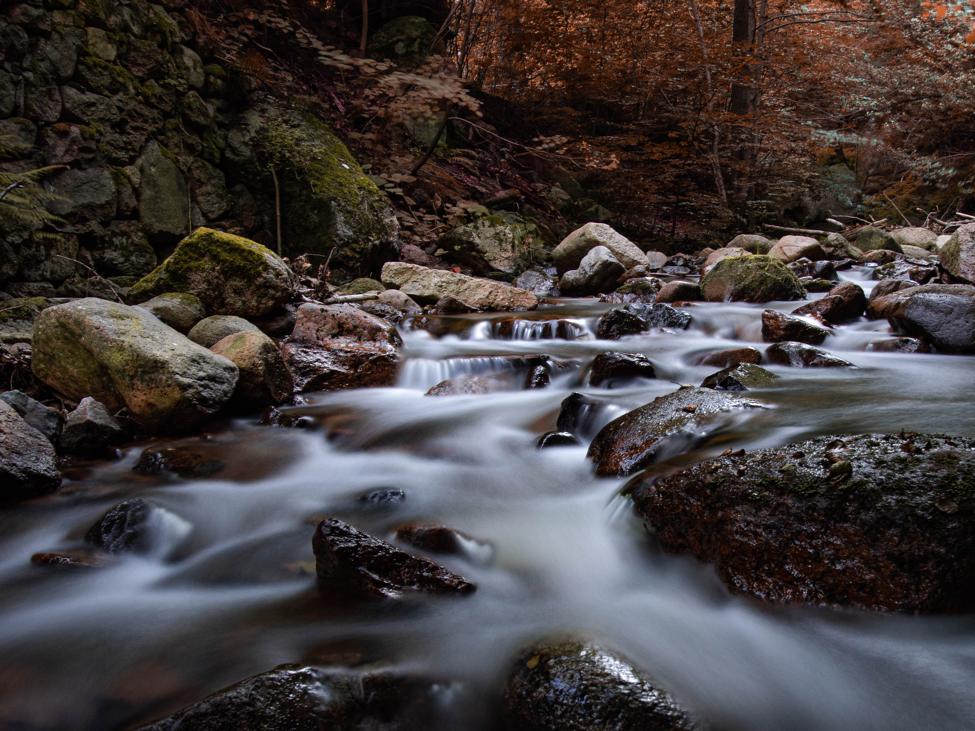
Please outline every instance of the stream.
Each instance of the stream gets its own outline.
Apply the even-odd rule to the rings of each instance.
[[[404,357],[396,387],[309,395],[306,404],[284,410],[313,417],[318,429],[262,427],[256,417],[218,423],[210,433],[165,443],[191,447],[225,463],[223,471],[202,480],[142,475],[131,471],[143,449],[164,440],[128,445],[119,461],[80,463],[70,469],[59,494],[0,511],[0,729],[121,729],[158,718],[242,678],[286,662],[356,663],[381,658],[403,667],[463,681],[476,690],[463,708],[464,728],[486,727],[511,658],[526,643],[560,632],[580,632],[622,652],[690,708],[722,729],[971,729],[975,718],[975,617],[916,617],[769,605],[729,593],[706,565],[660,552],[620,492],[627,480],[595,478],[584,446],[536,449],[538,436],[553,429],[561,401],[579,391],[607,404],[586,427],[589,438],[607,421],[684,384],[697,385],[717,368],[694,364],[706,352],[761,344],[761,305],[696,303],[686,309],[695,318],[686,332],[657,331],[616,341],[595,340],[593,323],[612,306],[592,300],[562,300],[530,313],[444,317],[435,334],[403,328]],[[856,368],[804,369],[762,365],[782,377],[776,387],[748,394],[768,404],[711,444],[680,458],[689,462],[732,449],[772,447],[818,434],[915,431],[975,436],[971,402],[975,357],[868,351],[868,343],[890,337],[887,322],[860,320],[839,329],[822,347],[853,363]],[[311,539],[317,519],[333,515],[388,541],[395,526],[412,521],[442,523],[473,537],[466,556],[436,559],[479,585],[476,593],[465,598],[429,597],[353,610],[324,606],[315,589]],[[156,550],[94,570],[59,570],[30,564],[33,553],[82,547],[84,533],[109,507],[132,495],[146,498],[167,510]],[[516,360],[542,354],[558,363],[547,388],[440,397],[424,395],[436,383],[458,375],[495,373],[520,386]],[[590,359],[604,351],[645,353],[655,364],[658,377],[607,390],[585,385]],[[842,272],[869,292],[868,268]],[[787,312],[797,303],[772,303]]]

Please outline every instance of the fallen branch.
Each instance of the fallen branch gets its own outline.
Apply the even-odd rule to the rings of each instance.
[[[792,234],[815,236],[827,235],[834,232],[824,230],[810,229],[791,227],[787,227],[769,224],[763,224],[763,227],[770,230]]]
[[[379,297],[380,292],[368,292],[368,293],[348,295],[338,295],[322,300],[321,303],[327,305],[359,302],[375,300]]]
[[[115,298],[118,303],[125,304],[121,298],[112,282],[100,274],[94,269],[85,263],[74,258],[58,254],[55,254],[54,256],[74,263],[84,268],[90,272],[92,276],[89,279],[93,278],[104,282]]]

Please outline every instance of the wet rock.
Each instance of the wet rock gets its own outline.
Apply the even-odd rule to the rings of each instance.
[[[656,379],[655,369],[651,360],[643,355],[637,354],[608,352],[597,355],[592,364],[589,377],[590,386],[596,387],[605,385],[610,386],[614,383],[622,381],[631,381],[639,378]]]
[[[295,277],[285,262],[271,250],[245,238],[201,227],[180,242],[174,253],[158,267],[134,285],[128,294],[132,302],[140,302],[165,292],[185,292],[197,296],[210,313],[246,317],[267,315],[279,309],[291,298],[295,285]]]
[[[758,365],[761,361],[761,352],[754,348],[746,347],[725,350],[707,354],[699,360],[699,364],[721,368],[732,368],[743,363],[753,364]]]
[[[125,434],[123,428],[113,417],[102,403],[90,397],[85,397],[74,410],[68,413],[59,440],[60,447],[65,453],[88,457],[96,457],[105,456],[111,453],[111,445],[121,440]]]
[[[691,282],[682,281],[678,280],[667,283],[661,288],[656,297],[657,302],[663,303],[676,302],[691,302],[703,300],[703,294],[699,284]]]
[[[599,301],[617,304],[651,304],[656,300],[657,294],[663,285],[659,279],[652,277],[637,277],[626,281],[612,293],[601,295]]]
[[[263,414],[260,423],[264,425],[283,428],[293,428],[307,430],[316,430],[320,427],[318,422],[313,416],[292,413],[278,409],[274,407],[269,407]]]
[[[396,349],[399,340],[394,327],[385,321],[348,304],[328,305],[305,304],[300,307],[294,330],[282,348],[284,359],[293,377],[295,387],[299,392],[390,385],[394,382],[399,359]]]
[[[562,401],[557,421],[557,431],[584,437],[591,433],[592,429],[601,416],[605,408],[604,403],[578,393],[572,393]]]
[[[975,292],[972,287],[967,287],[967,291],[945,292],[920,292],[901,299],[888,313],[888,320],[896,330],[911,335],[923,337],[941,351],[952,353],[975,353]],[[904,290],[900,295],[911,290]]]
[[[480,544],[469,536],[457,530],[438,524],[413,523],[401,526],[395,530],[395,538],[401,542],[430,553],[468,557],[471,553],[471,549],[478,547],[489,548],[484,544]]]
[[[32,555],[30,560],[33,565],[59,569],[86,569],[101,568],[111,563],[111,558],[98,551],[87,549],[73,549],[60,551],[39,552]]]
[[[809,345],[797,342],[780,342],[772,345],[766,350],[765,355],[770,362],[779,365],[804,368],[847,367],[852,367],[852,363],[830,354],[822,350]]]
[[[200,299],[192,294],[177,292],[169,292],[154,297],[140,304],[139,307],[149,312],[158,319],[179,332],[186,334],[207,315]]]
[[[861,258],[861,263],[866,264],[873,264],[879,266],[891,263],[896,261],[902,256],[898,252],[882,249],[867,251]]]
[[[533,293],[491,280],[476,278],[448,271],[439,270],[401,262],[387,262],[382,269],[381,279],[384,285],[401,291],[423,304],[436,302],[442,296],[449,295],[476,307],[488,311],[530,310],[536,308],[539,300]]]
[[[78,400],[90,395],[114,413],[126,407],[136,421],[149,428],[164,431],[175,431],[191,429],[218,411],[231,398],[238,374],[236,365],[192,342],[145,311],[104,300],[88,298],[49,308],[40,314],[35,324],[32,369],[38,378],[68,398]]]
[[[803,298],[805,293],[797,277],[780,261],[767,256],[752,255],[727,259],[718,263],[701,281],[702,292],[706,301],[732,301],[765,302],[775,300],[794,300]]]
[[[504,727],[513,731],[549,731],[601,729],[625,731],[689,731],[702,728],[676,700],[623,657],[588,641],[565,639],[544,642],[522,651],[517,658],[505,685],[503,705]]]
[[[917,282],[899,279],[885,279],[878,282],[872,289],[868,302],[872,303],[881,297],[912,287],[920,286]],[[871,310],[868,308],[866,315],[876,320],[876,315],[872,314]]]
[[[801,258],[788,264],[789,269],[795,273],[801,279],[808,278],[816,280],[836,281],[838,278],[834,264],[830,261],[814,261],[807,258]]]
[[[427,559],[409,554],[387,543],[362,532],[348,524],[336,519],[329,519],[321,522],[316,530],[313,543],[319,591],[326,596],[339,596],[348,595],[366,598],[398,597],[406,593],[469,594],[477,589],[474,584]]]
[[[920,294],[943,294],[961,296],[975,296],[975,287],[968,285],[936,284],[925,284],[927,285],[903,286],[885,288],[878,293],[876,287],[869,300],[866,314],[869,319],[883,319],[888,318],[896,313],[913,297]],[[877,289],[885,284],[886,280],[877,285]]]
[[[552,364],[546,358],[544,362],[537,363],[533,365],[529,365],[528,371],[525,377],[525,389],[530,390],[545,388],[551,384],[551,378]]]
[[[775,243],[769,252],[770,256],[786,263],[794,262],[803,258],[815,261],[827,258],[826,254],[817,240],[811,237],[798,235],[789,235],[781,238]]]
[[[642,333],[652,329],[683,330],[689,327],[693,319],[691,315],[666,304],[658,303],[651,305],[627,305],[621,308],[614,308],[602,316],[596,323],[596,336],[600,339],[619,339],[624,336]]]
[[[402,504],[407,500],[407,495],[404,490],[396,488],[376,488],[368,491],[359,496],[357,500],[360,504],[375,508],[392,508]]]
[[[941,250],[940,259],[942,268],[953,277],[964,282],[975,284],[975,223],[969,223],[958,228]]]
[[[28,499],[48,494],[57,490],[61,483],[61,477],[57,467],[57,457],[50,441],[39,431],[30,425],[5,401],[0,401],[0,503]]]
[[[804,277],[799,280],[807,293],[826,293],[834,286],[835,282],[823,279],[813,279],[808,277]]]
[[[559,284],[560,291],[564,294],[574,296],[583,296],[599,294],[615,289],[618,281],[625,271],[625,267],[613,255],[609,249],[603,246],[597,246],[589,251],[579,264],[578,268],[567,271],[562,277]]]
[[[564,446],[580,446],[580,441],[576,436],[568,432],[556,431],[554,432],[548,432],[542,435],[537,441],[537,448],[542,449]]]
[[[867,303],[866,295],[860,287],[852,282],[845,282],[830,289],[826,296],[820,299],[801,306],[793,311],[791,315],[816,317],[827,323],[834,324],[839,324],[857,319],[864,314]]]
[[[657,461],[677,455],[692,447],[706,442],[738,413],[748,409],[761,407],[760,403],[709,389],[685,387],[663,396],[612,421],[597,434],[590,445],[588,456],[594,463],[597,474],[602,476],[627,475],[644,468]]]
[[[469,375],[444,380],[429,389],[425,395],[432,396],[481,395],[500,390],[503,384],[491,376],[475,375]]]
[[[206,348],[210,348],[224,338],[230,335],[242,332],[255,332],[260,331],[258,327],[244,318],[230,315],[215,315],[203,319],[198,322],[189,330],[187,337],[192,341]]]
[[[585,328],[577,323],[570,320],[531,320],[516,318],[509,318],[495,322],[492,328],[492,335],[497,338],[519,340],[541,340],[545,339],[576,340],[588,334]]]
[[[601,223],[588,223],[570,234],[551,252],[557,271],[562,274],[578,268],[583,260],[594,249],[600,247],[606,248],[611,255],[623,268],[620,273],[637,266],[648,266],[648,259],[641,249],[609,226]]]
[[[800,318],[769,309],[762,312],[762,338],[767,342],[795,341],[810,344],[820,344],[831,334],[829,330],[812,324]]]
[[[12,390],[0,394],[0,399],[13,408],[24,420],[29,425],[40,432],[53,444],[57,444],[61,432],[63,420],[61,413],[48,407],[19,390]]]
[[[167,551],[188,535],[190,526],[172,513],[144,499],[135,498],[126,500],[112,507],[89,529],[85,536],[86,542],[110,554],[126,553],[157,554]]]
[[[637,508],[667,550],[692,554],[714,564],[728,588],[768,600],[858,607],[863,609],[910,612],[971,611],[975,606],[975,443],[966,438],[925,435],[863,435],[819,438],[778,448],[712,459],[638,486],[633,494]]]
[[[168,447],[156,448],[152,447],[143,450],[133,470],[139,473],[149,475],[171,474],[182,478],[204,478],[212,476],[223,470],[226,465],[221,461],[209,456],[204,452],[185,447]]]
[[[929,282],[939,275],[939,271],[936,263],[905,257],[880,265],[872,273],[873,280],[898,279],[913,281],[922,284]]]
[[[264,731],[295,731],[307,729],[373,729],[387,731],[407,731],[430,728],[450,728],[449,711],[458,694],[459,687],[449,682],[437,682],[382,669],[357,670],[289,665],[282,665],[270,671],[254,676],[213,694],[199,702],[151,725],[143,727],[143,731],[173,731],[191,729],[202,731],[227,731],[245,729],[260,729]]]
[[[753,389],[759,389],[774,386],[778,379],[776,375],[757,365],[747,363],[743,363],[736,366],[726,368],[705,378],[701,385],[706,388],[724,391],[743,391]]]
[[[865,226],[857,232],[856,245],[861,251],[866,252],[878,250],[886,250],[901,253],[902,249],[892,235],[882,229],[872,226]]]
[[[246,409],[281,403],[291,398],[293,390],[292,376],[276,343],[264,333],[257,331],[244,331],[227,336],[211,347],[213,352],[228,359],[238,367],[239,377],[230,403],[236,407]]]
[[[895,337],[874,341],[868,344],[866,350],[873,352],[910,353],[926,353],[930,350],[926,343],[922,340],[910,337]]]

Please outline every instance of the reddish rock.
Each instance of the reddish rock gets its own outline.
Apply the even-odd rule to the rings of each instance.
[[[760,363],[762,358],[761,352],[754,348],[745,347],[743,348],[730,349],[707,354],[698,361],[699,364],[721,368],[725,368],[734,367],[741,364],[752,364],[756,365]]]
[[[830,289],[825,297],[794,309],[792,314],[798,316],[813,316],[832,324],[839,324],[853,320],[862,316],[867,305],[867,299],[865,294],[859,286],[852,282],[845,282]]]
[[[767,342],[775,342],[792,341],[810,344],[820,344],[831,334],[829,330],[812,324],[802,319],[773,310],[765,310],[762,314],[762,337]]]

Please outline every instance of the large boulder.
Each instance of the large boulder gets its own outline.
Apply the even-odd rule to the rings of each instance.
[[[56,491],[62,482],[57,466],[57,457],[51,442],[40,432],[28,424],[6,401],[0,401],[0,503],[37,497]]]
[[[634,492],[635,505],[667,551],[689,553],[714,564],[719,575],[733,591],[751,594],[767,600],[850,606],[874,610],[915,612],[975,610],[975,439],[903,434],[821,437],[780,448],[721,456],[642,484]]]
[[[920,227],[907,227],[896,229],[890,232],[891,237],[902,247],[916,247],[931,252],[937,252],[938,248],[937,243],[938,235],[932,231],[928,229]]]
[[[575,296],[595,295],[615,289],[619,279],[624,273],[626,269],[611,252],[606,246],[596,246],[588,251],[576,268],[565,272],[561,278],[559,288],[563,294]]]
[[[133,302],[140,302],[165,292],[184,292],[197,296],[211,314],[227,314],[245,317],[268,315],[281,307],[291,298],[295,283],[295,277],[285,262],[269,249],[245,238],[201,227],[180,242],[174,253],[158,267],[131,288],[129,296]]]
[[[114,412],[126,407],[132,417],[147,427],[167,431],[190,429],[217,412],[231,397],[239,373],[233,363],[192,342],[145,311],[100,299],[87,298],[52,307],[42,312],[35,323],[32,369],[38,378],[69,399],[80,400],[89,394]]]
[[[812,261],[816,261],[826,258],[826,253],[816,239],[806,236],[790,235],[783,237],[776,242],[769,252],[770,256],[786,263],[790,263],[804,258]]]
[[[794,273],[781,261],[765,255],[751,255],[722,259],[702,278],[701,285],[704,298],[709,301],[743,301],[759,303],[775,300],[793,300],[802,299],[805,295],[802,285]]]
[[[283,665],[221,690],[186,708],[143,728],[143,731],[172,731],[194,729],[201,731],[228,731],[240,729],[260,729],[264,731],[297,731],[307,729],[382,729],[386,731],[411,731],[417,729],[455,727],[447,718],[460,690],[456,684],[419,678],[381,667],[357,670],[329,667]]]
[[[225,154],[230,164],[239,168],[242,175],[256,175],[267,181],[267,161],[274,161],[281,186],[283,236],[286,255],[309,253],[327,256],[332,252],[331,267],[351,273],[367,273],[395,255],[399,226],[388,198],[366,174],[346,146],[321,119],[308,112],[264,105],[249,110],[230,133]]]
[[[975,285],[962,285],[931,284],[905,288],[871,300],[867,311],[874,318],[886,317],[897,330],[922,337],[940,350],[947,352],[970,353],[975,352]]]
[[[551,253],[557,270],[561,274],[577,268],[585,256],[593,249],[601,246],[607,248],[615,259],[627,270],[637,266],[650,266],[646,254],[635,244],[617,232],[611,227],[602,223],[588,223],[568,235]]]
[[[941,250],[940,259],[942,267],[952,276],[969,283],[975,284],[975,222],[960,227],[951,237]]]
[[[292,333],[282,347],[282,353],[294,379],[294,385],[298,392],[393,385],[400,360],[396,349],[399,339],[394,327],[387,322],[350,304],[328,305],[304,304],[298,310],[296,323]]]
[[[389,262],[382,267],[381,279],[384,285],[400,290],[420,303],[435,303],[442,297],[448,295],[482,310],[509,311],[534,309],[538,304],[538,298],[530,292],[498,282],[401,262]]]
[[[702,728],[676,700],[624,657],[586,640],[567,638],[539,643],[522,651],[515,661],[504,690],[503,712],[505,727],[511,731],[582,731],[592,729],[627,731],[689,731]]]
[[[228,359],[238,367],[239,377],[232,401],[241,408],[251,408],[281,403],[291,397],[293,388],[293,379],[277,345],[271,338],[259,331],[243,331],[226,336],[211,347],[211,351]]]
[[[537,233],[536,227],[515,214],[497,213],[457,227],[450,231],[441,242],[441,247],[449,252],[447,258],[469,267],[477,274],[486,275],[497,272],[505,274],[515,274],[531,261],[531,252]]]
[[[603,476],[626,475],[646,467],[659,460],[675,456],[692,447],[706,442],[725,426],[732,424],[745,409],[761,408],[762,404],[710,389],[685,387],[663,396],[616,419],[605,426],[592,441],[587,455],[595,464],[596,473]]]

